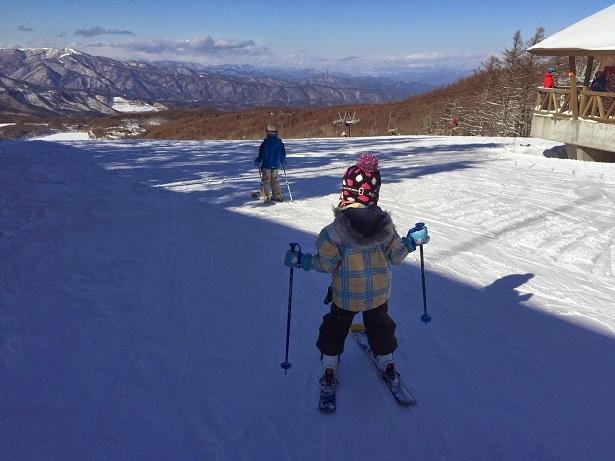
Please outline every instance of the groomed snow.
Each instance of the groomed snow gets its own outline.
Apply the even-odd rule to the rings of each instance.
[[[289,157],[286,171],[294,200],[266,207],[250,199],[250,192],[259,188],[254,164],[259,141],[159,142],[150,141],[0,142],[0,460],[375,460],[611,460],[615,451],[615,308],[615,165],[556,159],[556,144],[535,139],[440,137],[366,138],[286,140]],[[423,325],[418,253],[395,269],[390,311],[397,324],[399,348],[394,355],[400,371],[419,401],[418,408],[401,408],[394,402],[358,348],[349,338],[340,364],[338,413],[324,416],[317,412],[319,354],[314,345],[322,315],[328,275],[297,270],[294,276],[288,374],[282,370],[288,308],[289,270],[281,263],[290,242],[298,242],[306,253],[313,251],[316,235],[331,219],[343,171],[366,149],[378,154],[383,180],[380,205],[390,213],[402,233],[419,220],[427,223],[433,240],[425,247],[428,310],[433,322]]]

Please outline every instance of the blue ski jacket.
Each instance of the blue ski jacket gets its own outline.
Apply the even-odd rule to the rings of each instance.
[[[285,147],[282,141],[274,134],[268,134],[259,147],[259,153],[255,163],[257,163],[261,169],[279,169],[280,167],[285,161],[286,156]]]

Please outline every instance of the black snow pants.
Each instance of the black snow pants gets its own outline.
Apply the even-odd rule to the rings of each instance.
[[[327,355],[338,355],[343,352],[344,344],[354,317],[358,312],[341,309],[333,303],[330,312],[323,316],[323,320],[319,329],[319,335],[316,345],[321,352]],[[395,334],[396,324],[388,314],[388,303],[384,304],[376,308],[362,312],[363,319],[370,347],[376,355],[385,355],[393,352],[398,346]]]

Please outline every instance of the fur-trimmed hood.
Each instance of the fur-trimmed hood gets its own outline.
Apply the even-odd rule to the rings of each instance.
[[[339,235],[343,240],[348,241],[352,244],[361,247],[367,247],[377,245],[388,244],[395,233],[395,227],[392,221],[390,214],[377,206],[370,207],[351,208],[343,209],[335,208],[334,213],[335,217],[334,224]]]

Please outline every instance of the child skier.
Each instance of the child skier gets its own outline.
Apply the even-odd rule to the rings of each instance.
[[[323,375],[320,382],[335,387],[337,365],[354,316],[361,311],[370,347],[377,357],[378,366],[386,379],[395,380],[399,378],[392,355],[397,346],[395,331],[396,325],[387,312],[391,288],[391,264],[399,265],[408,254],[429,241],[427,228],[412,229],[402,239],[397,232],[389,214],[377,206],[381,182],[377,159],[372,153],[361,153],[356,164],[347,169],[343,178],[339,204],[334,210],[335,220],[321,231],[316,241],[317,253],[313,255],[288,249],[284,262],[285,266],[332,273],[330,292],[332,300],[330,312],[323,317],[316,345],[321,352]]]
[[[545,73],[543,81],[543,87],[546,88],[554,88],[555,84],[554,83],[553,73],[554,73],[556,69],[552,66],[549,66],[546,73]]]
[[[259,148],[258,156],[254,162],[259,168],[261,176],[261,192],[263,201],[268,202],[275,201],[279,202],[283,201],[283,197],[278,177],[278,169],[286,163],[286,153],[284,144],[278,136],[276,125],[269,124],[266,128],[266,137],[262,142]]]

